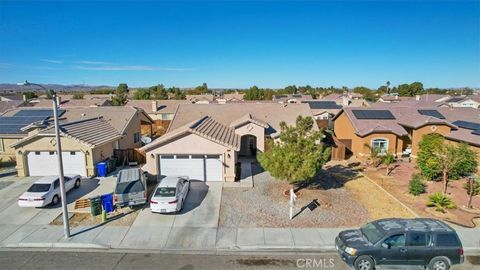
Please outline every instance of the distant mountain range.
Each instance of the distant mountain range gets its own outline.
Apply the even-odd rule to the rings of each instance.
[[[61,91],[67,92],[82,91],[89,91],[99,89],[114,89],[116,88],[111,86],[105,85],[96,86],[86,85],[71,85],[49,84],[42,84],[45,88],[60,92]],[[14,84],[2,83],[0,86],[0,93],[9,93],[25,91],[45,91],[41,87],[35,86],[27,86]]]

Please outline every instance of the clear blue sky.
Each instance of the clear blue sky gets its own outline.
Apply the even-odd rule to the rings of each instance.
[[[0,82],[13,83],[27,79],[33,82],[70,84],[115,85],[123,81],[132,86],[146,86],[162,83],[168,86],[190,87],[206,82],[211,87],[247,87],[255,84],[261,87],[282,87],[290,84],[320,86],[363,86],[377,87],[389,80],[394,85],[405,82],[422,81],[426,87],[480,86],[480,1],[348,1],[326,2],[322,1],[296,2],[253,1],[231,2],[152,2],[136,3],[132,1],[82,3],[78,1],[60,2],[8,2],[1,0],[0,5]]]

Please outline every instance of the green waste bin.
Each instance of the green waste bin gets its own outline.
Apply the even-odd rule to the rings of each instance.
[[[92,216],[96,216],[101,214],[102,210],[102,204],[101,197],[99,196],[97,197],[89,198],[90,208]]]

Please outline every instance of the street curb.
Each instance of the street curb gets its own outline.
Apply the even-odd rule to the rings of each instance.
[[[115,248],[105,245],[85,243],[16,243],[12,244],[3,245],[0,250],[11,250],[46,249],[46,251],[65,251],[88,252],[125,253],[140,253],[163,254],[191,254],[214,255],[230,255],[234,254],[241,255],[257,255],[282,254],[319,254],[336,252],[336,249],[332,246],[317,247],[305,246],[296,246],[292,247],[286,246],[246,246],[242,247],[236,246],[211,249],[198,250],[192,249],[159,249],[125,248]],[[464,247],[465,255],[469,256],[474,255],[480,255],[480,247]]]
[[[97,244],[85,243],[64,243],[60,242],[52,243],[37,243],[33,242],[31,243],[25,242],[21,242],[19,243],[14,243],[5,245],[4,247],[9,248],[53,248],[80,249],[110,249],[111,247],[109,246]]]

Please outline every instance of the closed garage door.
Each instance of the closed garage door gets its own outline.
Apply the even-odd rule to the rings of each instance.
[[[27,163],[29,175],[32,176],[58,175],[58,163],[57,156],[55,152],[50,152],[43,151],[39,152],[32,152],[28,153],[27,158]],[[86,164],[85,157],[84,153],[77,151],[71,152],[62,152],[64,174],[78,174],[82,176],[86,176]]]
[[[219,155],[161,155],[159,159],[160,164],[159,165],[161,175],[168,176],[188,176],[191,180],[212,181],[223,181],[223,167]]]

